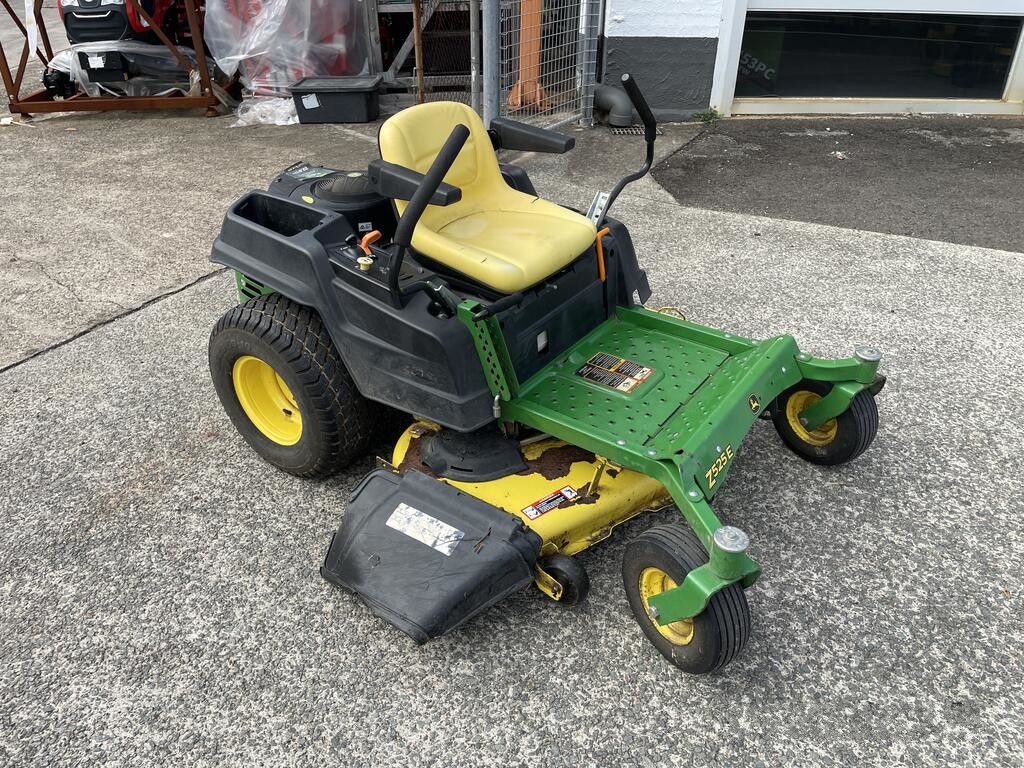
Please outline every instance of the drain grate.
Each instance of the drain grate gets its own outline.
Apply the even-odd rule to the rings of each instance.
[[[632,125],[627,127],[610,127],[611,134],[617,136],[644,136],[644,127],[641,125]],[[656,131],[657,135],[663,135],[663,131],[659,128]]]

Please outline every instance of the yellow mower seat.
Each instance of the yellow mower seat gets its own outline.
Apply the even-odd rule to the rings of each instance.
[[[380,129],[379,142],[382,159],[425,174],[455,125],[461,123],[469,127],[470,135],[444,181],[462,189],[461,201],[447,206],[428,206],[415,228],[411,244],[417,251],[442,264],[502,293],[513,293],[532,286],[572,262],[595,241],[595,227],[587,218],[550,202],[509,188],[503,179],[492,144],[480,118],[469,106],[452,102],[434,102],[408,108],[389,118]],[[406,201],[395,201],[400,214],[405,210]]]

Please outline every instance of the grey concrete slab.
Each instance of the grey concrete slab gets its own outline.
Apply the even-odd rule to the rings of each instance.
[[[376,150],[371,126],[356,130],[342,126],[305,126],[230,128],[234,118],[209,118],[156,113],[78,115],[42,121],[31,127],[0,128],[0,168],[3,174],[0,213],[0,368],[177,288],[217,268],[207,258],[227,205],[250,189],[265,186],[276,173],[296,160],[307,159],[334,167],[362,169]]]
[[[655,170],[655,178],[684,205],[776,217],[1024,252],[1024,223],[1021,218],[1024,195],[1019,181],[1024,173],[1024,118],[931,116],[875,118],[846,118],[838,117],[742,119],[720,121]]]
[[[765,575],[749,594],[755,623],[747,652],[721,675],[695,679],[677,674],[645,643],[623,600],[618,568],[625,539],[671,514],[647,516],[581,557],[594,583],[590,601],[566,611],[532,591],[515,596],[448,637],[419,648],[371,616],[357,600],[322,583],[316,569],[350,491],[371,460],[323,485],[303,482],[260,465],[223,416],[205,371],[207,329],[232,301],[228,276],[217,276],[0,374],[0,462],[5,468],[0,495],[0,762],[16,765],[548,765],[552,766],[941,765],[1013,766],[1024,752],[1021,570],[1024,566],[1019,463],[1024,338],[1017,254],[676,206],[643,188],[620,203],[657,290],[651,305],[676,304],[692,318],[758,337],[793,330],[811,353],[845,353],[856,340],[881,344],[890,381],[880,399],[882,427],[876,446],[850,466],[828,470],[807,465],[783,449],[769,424],[757,424],[715,505],[721,517],[748,530]]]

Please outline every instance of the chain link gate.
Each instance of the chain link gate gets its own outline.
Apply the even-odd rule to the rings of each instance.
[[[593,125],[593,102],[602,0],[420,0],[424,100],[453,100],[471,104],[487,120],[502,114],[537,126],[552,127],[573,123],[588,126]],[[412,31],[392,41],[393,53],[385,55],[385,82],[407,87],[414,93],[418,88],[417,77],[408,75],[414,46]],[[412,7],[406,0],[368,0],[384,14]],[[483,92],[482,111],[476,94]],[[483,82],[478,86],[475,75]]]
[[[596,75],[598,36],[601,12],[601,0],[499,0],[484,3],[485,31],[488,13],[498,12],[498,61],[496,82],[484,71],[486,93],[488,86],[497,88],[497,113],[539,126],[550,127],[573,123],[589,126],[593,124],[593,94]],[[494,42],[484,35],[485,64],[488,60],[486,48]]]

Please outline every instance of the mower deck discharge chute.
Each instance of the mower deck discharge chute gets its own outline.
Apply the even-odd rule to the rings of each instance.
[[[455,628],[480,611],[532,583],[542,540],[500,509],[415,471],[398,474],[380,469],[369,474],[356,489],[347,507],[344,525],[333,538],[321,573],[327,580],[358,593],[376,613],[420,643]]]
[[[646,636],[668,660],[687,672],[711,672],[735,658],[749,637],[750,621],[744,593],[760,575],[745,532],[721,522],[710,507],[754,422],[770,417],[785,445],[810,462],[839,465],[860,455],[873,440],[879,423],[874,398],[883,385],[877,350],[862,346],[849,358],[829,361],[802,354],[790,335],[752,341],[641,306],[651,293],[625,227],[606,213],[626,184],[645,175],[652,163],[656,124],[633,79],[622,81],[645,125],[646,165],[594,199],[587,216],[541,200],[522,168],[497,163],[496,148],[568,152],[572,139],[501,118],[488,128],[464,105],[441,102],[412,107],[386,121],[380,132],[382,159],[372,161],[365,176],[298,163],[276,178],[269,191],[247,194],[229,210],[211,258],[237,270],[241,305],[228,312],[211,334],[210,362],[217,393],[239,431],[260,455],[284,470],[308,477],[330,475],[366,451],[371,435],[411,414],[391,456],[357,487],[321,572],[327,579],[360,595],[375,612],[420,642],[448,631],[532,581],[548,596],[568,606],[585,598],[590,580],[575,556],[639,513],[673,504],[683,520],[640,533],[625,549],[622,579],[629,605]]]

